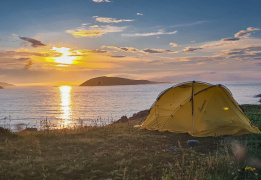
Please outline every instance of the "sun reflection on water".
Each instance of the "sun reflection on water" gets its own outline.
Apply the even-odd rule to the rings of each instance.
[[[61,113],[59,118],[61,118],[62,122],[62,124],[60,124],[64,127],[67,127],[69,124],[72,118],[71,100],[71,91],[72,87],[70,86],[61,86],[60,88],[59,86],[61,102],[60,105],[60,109]]]

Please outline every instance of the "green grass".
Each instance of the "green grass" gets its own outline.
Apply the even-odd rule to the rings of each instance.
[[[261,178],[261,176],[253,173],[261,174],[260,167],[261,154],[260,145],[261,135],[257,134],[238,136],[196,138],[186,134],[163,133],[136,129],[133,126],[142,122],[145,118],[141,118],[124,123],[113,124],[105,127],[84,129],[74,129],[33,132],[26,132],[12,133],[8,131],[1,131],[0,142],[0,179],[95,179],[107,179],[105,178],[130,180],[141,179],[161,179],[165,180],[180,179],[235,179],[256,179]],[[246,115],[250,118],[254,125],[258,125],[261,129],[261,105],[243,105]],[[231,150],[233,142],[247,147],[247,153],[242,159],[236,159]],[[200,141],[201,145],[190,149],[186,144],[188,139],[196,139]],[[247,166],[255,167],[256,171],[243,170]],[[180,149],[176,152],[169,149],[175,145]]]

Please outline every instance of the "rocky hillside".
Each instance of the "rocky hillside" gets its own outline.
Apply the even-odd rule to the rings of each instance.
[[[147,84],[156,84],[159,82],[154,82],[146,80],[133,80],[124,78],[116,77],[110,77],[102,76],[104,77],[99,77],[93,78],[84,82],[79,86],[105,86],[122,85],[130,85]]]

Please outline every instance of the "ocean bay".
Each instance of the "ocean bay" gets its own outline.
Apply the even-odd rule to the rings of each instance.
[[[79,119],[87,125],[90,125],[99,119],[99,123],[107,124],[117,120],[122,116],[126,115],[128,117],[142,110],[149,109],[159,94],[161,92],[166,89],[175,85],[176,84],[151,84],[149,85],[137,85],[115,86],[86,87],[72,86],[59,86],[55,87],[51,86],[25,87],[9,87],[0,91],[0,99],[1,103],[0,110],[0,121],[1,126],[10,125],[11,129],[15,130],[15,125],[19,124],[28,127],[35,127],[39,128],[41,121],[45,120],[56,121],[60,120],[63,123],[58,127],[69,127],[74,124],[79,123]],[[255,95],[260,94],[261,87],[261,83],[223,83],[232,93],[236,101],[240,104],[259,104],[258,98],[254,98]]]

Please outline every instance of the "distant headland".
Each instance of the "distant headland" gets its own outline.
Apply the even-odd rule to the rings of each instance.
[[[0,83],[0,87],[4,88],[3,87],[13,86],[15,85],[7,83],[1,82]],[[0,89],[1,89],[2,88],[0,88]]]
[[[98,77],[90,79],[81,84],[80,86],[106,86],[123,85],[131,85],[148,84],[153,84],[166,83],[164,82],[156,82],[145,80],[133,80],[124,78],[116,77],[111,77],[101,76],[103,77]]]

